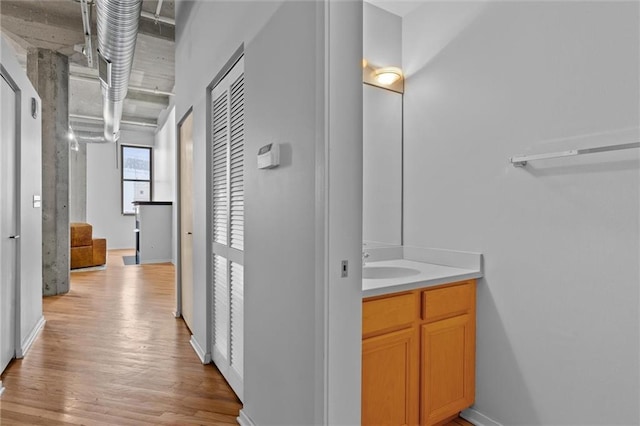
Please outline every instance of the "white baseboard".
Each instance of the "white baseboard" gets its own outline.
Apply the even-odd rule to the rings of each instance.
[[[1,397],[5,390],[5,387],[4,389],[1,379],[0,382],[0,397]]]
[[[461,412],[461,417],[477,426],[503,426],[503,425],[474,409],[470,408]]]
[[[239,413],[239,417],[237,417],[237,420],[240,426],[255,426],[255,424],[250,418],[244,411],[242,408]]]
[[[41,316],[36,324],[29,334],[24,340],[20,348],[16,349],[16,358],[20,359],[24,357],[44,327],[46,322],[44,316]]]
[[[195,338],[196,337],[192,335],[190,341],[190,343],[192,347],[196,353],[202,363],[203,364],[207,364],[211,363],[211,355],[203,350],[202,348]]]

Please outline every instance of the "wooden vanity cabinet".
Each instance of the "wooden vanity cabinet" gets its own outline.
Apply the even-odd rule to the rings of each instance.
[[[475,280],[466,282],[446,287],[426,289],[421,292],[422,304],[421,320],[420,361],[421,365],[420,390],[421,397],[420,416],[422,425],[433,425],[473,405],[475,393]]]
[[[419,299],[417,293],[412,292],[389,296],[370,298],[363,302],[362,383],[362,425],[414,425],[418,423],[419,409],[419,331],[415,326],[415,321],[419,314]]]
[[[362,384],[362,425],[436,425],[454,416],[474,403],[475,370],[475,280],[468,280],[439,286],[368,298],[363,301]]]

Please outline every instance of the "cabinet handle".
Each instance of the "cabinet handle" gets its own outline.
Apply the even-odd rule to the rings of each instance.
[[[192,232],[188,231],[185,233],[188,235],[192,235]]]
[[[20,239],[20,235],[11,235],[10,237],[9,235],[9,239],[13,239],[15,240]]]

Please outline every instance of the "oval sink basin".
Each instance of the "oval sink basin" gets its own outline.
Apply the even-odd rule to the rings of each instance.
[[[365,279],[386,279],[407,277],[419,274],[421,272],[415,269],[403,267],[387,266],[365,266],[363,269],[363,273],[362,277]]]

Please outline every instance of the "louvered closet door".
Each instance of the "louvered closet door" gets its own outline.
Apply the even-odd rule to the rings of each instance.
[[[243,399],[243,294],[244,258],[243,254],[244,242],[244,86],[243,59],[241,58],[227,75],[211,91],[211,166],[212,174],[210,184],[211,198],[212,236],[213,258],[211,259],[212,279],[212,352],[214,362],[241,400]]]

